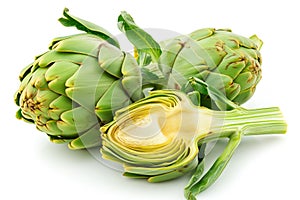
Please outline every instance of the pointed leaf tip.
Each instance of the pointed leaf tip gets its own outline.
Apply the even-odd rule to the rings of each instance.
[[[254,34],[255,35],[253,35],[248,39],[251,39],[257,46],[258,50],[260,50],[263,44],[263,42],[258,36]]]
[[[69,12],[69,9],[65,7],[63,11],[64,16],[65,14],[65,13]]]

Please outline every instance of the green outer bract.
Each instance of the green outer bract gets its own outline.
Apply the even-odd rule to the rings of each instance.
[[[29,122],[35,123],[36,127],[50,136],[51,141],[58,143],[65,142],[69,142],[70,149],[76,149],[87,148],[101,145],[99,134],[99,126],[112,120],[115,111],[143,97],[142,88],[142,81],[141,74],[136,61],[133,56],[120,50],[111,39],[109,41],[115,45],[109,43],[104,39],[95,34],[96,27],[94,31],[89,31],[86,33],[57,38],[53,40],[47,52],[37,57],[34,62],[23,70],[20,75],[21,85],[15,96],[15,100],[20,109],[17,114],[17,117]],[[87,21],[75,21],[79,18],[71,17],[65,12],[63,14],[69,18],[64,21],[69,20],[82,28],[82,23]],[[85,25],[90,29],[93,24],[89,23]]]
[[[163,88],[180,89],[184,86],[189,78],[194,77],[198,78],[204,81],[208,84],[224,92],[228,99],[239,105],[247,101],[254,93],[256,86],[261,78],[261,56],[259,50],[263,42],[255,35],[249,38],[237,35],[226,29],[219,29],[207,28],[205,29],[200,29],[186,36],[183,35],[173,39],[161,42],[162,53],[159,59],[158,64],[161,69],[166,81]],[[202,95],[201,105],[211,108],[214,106],[208,95]],[[184,92],[188,93],[194,91],[190,89]]]

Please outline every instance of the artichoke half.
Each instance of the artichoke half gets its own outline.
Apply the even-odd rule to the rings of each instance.
[[[190,100],[187,95],[179,91],[173,90],[158,90],[150,93],[149,96],[132,104],[127,107],[117,111],[114,121],[105,125],[100,129],[102,133],[103,144],[101,151],[103,158],[121,163],[124,169],[124,175],[133,178],[145,178],[150,182],[159,182],[169,180],[181,176],[185,173],[194,169],[197,167],[197,171],[186,188],[185,195],[190,199],[213,183],[222,172],[240,141],[242,136],[268,134],[284,133],[286,130],[286,125],[283,119],[280,111],[277,107],[258,109],[252,109],[248,110],[238,107],[230,111],[216,111],[203,107],[195,106]],[[220,139],[229,138],[228,145],[209,171],[201,178],[203,170],[201,164],[198,159],[199,145]],[[220,100],[227,100],[220,96]]]
[[[132,55],[124,52],[119,49],[117,41],[108,33],[100,27],[75,17],[68,14],[68,10],[64,11],[65,18],[59,19],[65,26],[75,26],[86,33],[57,38],[52,41],[48,51],[41,55],[36,57],[35,61],[23,70],[20,75],[21,85],[15,96],[15,101],[20,108],[16,117],[35,124],[38,129],[46,133],[52,141],[57,143],[68,142],[71,149],[77,149],[88,148],[101,145],[99,129],[100,125],[111,121],[115,111],[143,97],[141,72],[136,61]]]

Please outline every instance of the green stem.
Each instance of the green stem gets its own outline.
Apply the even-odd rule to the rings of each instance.
[[[244,135],[251,135],[274,134],[281,134],[286,132],[287,126],[284,120],[281,112],[278,107],[271,107],[269,108],[251,109],[247,110],[241,108],[230,111],[212,111],[213,119],[213,124],[211,130],[213,132],[225,133],[236,132],[236,130],[241,130]]]

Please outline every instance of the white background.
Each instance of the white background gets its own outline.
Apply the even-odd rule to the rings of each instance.
[[[15,119],[15,112],[17,108],[13,101],[13,96],[18,87],[18,75],[21,69],[34,60],[34,56],[47,50],[47,46],[53,37],[76,33],[75,29],[62,27],[57,20],[62,14],[63,7],[68,7],[72,14],[101,25],[114,34],[119,34],[116,24],[117,16],[121,10],[126,10],[133,16],[137,24],[144,28],[160,28],[172,30],[183,33],[188,33],[199,28],[209,27],[222,28],[230,28],[236,33],[246,36],[250,36],[255,33],[265,42],[261,51],[263,58],[263,77],[254,96],[244,107],[252,107],[280,106],[289,125],[287,135],[249,137],[244,139],[234,155],[229,165],[215,184],[199,195],[197,199],[212,200],[229,199],[233,200],[248,199],[300,199],[299,188],[300,172],[299,157],[300,127],[299,112],[299,68],[300,48],[299,8],[294,0],[278,1],[263,1],[259,0],[245,1],[202,1],[198,0],[170,1],[157,0],[141,1],[118,0],[104,1],[75,1],[57,0],[47,1],[17,1],[11,0],[0,6],[1,24],[1,53],[0,104],[1,108],[0,117],[0,151],[1,155],[0,174],[0,199],[104,199],[117,200],[121,199],[140,200],[160,199],[165,200],[184,200],[183,189],[188,180],[189,175],[172,181],[158,184],[150,184],[143,180],[134,180],[122,177],[120,173],[101,164],[86,151],[71,151],[64,145],[57,145],[50,143],[44,134],[36,130],[34,126]],[[217,145],[219,149],[223,146]]]

